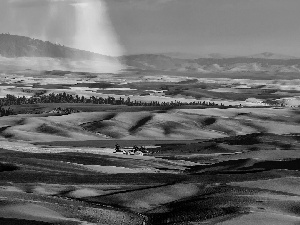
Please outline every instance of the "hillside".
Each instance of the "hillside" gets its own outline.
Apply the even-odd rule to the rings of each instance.
[[[23,36],[14,35],[6,34],[0,34],[0,54],[4,57],[10,58],[21,57],[39,57],[56,58],[60,58],[78,60],[89,60],[93,59],[110,58],[110,57],[86,51],[74,49],[75,48],[66,47],[58,44],[54,44],[48,41],[44,41]]]

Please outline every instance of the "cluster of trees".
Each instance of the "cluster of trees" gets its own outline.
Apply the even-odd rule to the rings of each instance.
[[[133,102],[129,97],[126,99],[121,97],[117,99],[113,97],[109,97],[103,98],[104,97],[91,96],[87,98],[83,96],[73,95],[63,92],[65,93],[58,93],[60,94],[51,93],[47,95],[43,95],[26,98],[25,96],[21,97],[17,97],[13,95],[8,95],[4,98],[0,99],[0,105],[4,106],[13,105],[31,104],[48,103],[79,103],[102,104],[118,105],[139,106],[174,106],[191,105],[216,106],[224,106],[223,104],[219,105],[213,102],[200,101],[188,102],[190,103],[178,101],[177,100],[169,102],[163,102],[155,101],[145,102],[134,100]]]
[[[13,110],[14,109],[8,108],[7,108],[0,106],[0,117],[12,115],[16,114],[15,113]]]
[[[75,109],[69,108],[63,108],[59,107],[57,108],[56,108],[48,112],[49,113],[63,114],[66,115],[74,113],[77,113],[81,111]]]
[[[276,100],[267,100],[263,101],[263,103],[271,106],[277,106],[284,107],[287,105],[282,103],[281,103]]]

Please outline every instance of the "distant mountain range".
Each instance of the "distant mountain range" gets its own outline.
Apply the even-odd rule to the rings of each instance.
[[[226,73],[249,72],[291,73],[300,73],[300,59],[294,57],[271,53],[267,52],[249,56],[230,56],[216,53],[205,55],[201,55],[181,53],[144,54],[122,56],[120,57],[111,57],[63,46],[46,41],[43,41],[27,37],[7,34],[0,34],[0,56],[7,58],[18,58],[22,57],[37,58],[50,58],[57,60],[64,59],[81,61],[94,60],[108,60],[121,62],[125,67],[134,69],[147,70],[173,71],[207,73]]]
[[[263,53],[261,58],[258,57],[262,54],[256,56],[225,58],[205,58],[191,59],[173,58],[162,54],[158,55],[151,54],[135,55],[121,57],[123,63],[130,67],[148,70],[177,71],[188,72],[211,73],[226,73],[249,72],[289,73],[300,73],[300,59],[293,58],[287,59],[275,59],[275,54],[266,57],[262,57],[266,54]]]
[[[276,54],[269,52],[265,52],[263,53],[257,54],[249,56],[247,57],[250,58],[267,59],[281,59],[286,60],[293,59],[297,59],[297,57],[290,56],[281,54]]]
[[[221,58],[233,58],[237,56],[235,56],[222,54],[218,53],[202,54],[183,53],[177,52],[170,52],[168,53],[161,53],[161,55],[167,56],[172,58],[185,59],[190,59],[207,58],[216,58],[220,59]]]
[[[229,55],[217,53],[203,54],[194,54],[186,53],[174,52],[171,52],[167,53],[160,53],[160,55],[169,56],[167,57],[182,59],[190,59],[209,58],[219,59],[232,58],[248,58],[267,59],[296,59],[297,57],[279,54],[272,53],[270,52],[266,52],[258,54],[247,56]]]

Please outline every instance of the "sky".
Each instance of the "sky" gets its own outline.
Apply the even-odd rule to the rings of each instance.
[[[295,0],[0,0],[0,32],[7,32],[45,39],[70,46],[97,52],[102,54],[111,55],[176,52],[199,54],[218,53],[232,55],[249,55],[264,52],[271,52],[295,56],[300,56],[300,12],[300,0]]]

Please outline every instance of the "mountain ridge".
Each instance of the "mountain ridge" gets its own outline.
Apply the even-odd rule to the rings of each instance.
[[[111,57],[83,50],[81,50],[57,44],[54,44],[48,41],[44,41],[24,36],[15,35],[7,34],[0,34],[0,55],[7,58],[28,57],[41,57],[58,58],[62,58],[78,60],[82,59],[83,60],[91,60],[105,58],[111,58]]]

